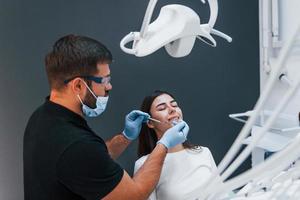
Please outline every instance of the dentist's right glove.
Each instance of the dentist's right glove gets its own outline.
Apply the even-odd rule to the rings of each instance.
[[[168,149],[173,147],[186,141],[189,130],[189,127],[186,122],[182,121],[170,128],[166,131],[162,137],[157,143],[161,143],[162,144]]]
[[[125,121],[125,127],[123,132],[122,133],[127,139],[131,140],[135,140],[138,136],[139,134],[143,123],[147,122],[150,116],[149,114],[138,110],[133,110],[126,116]]]

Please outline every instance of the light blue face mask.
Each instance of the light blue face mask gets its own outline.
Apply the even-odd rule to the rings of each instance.
[[[103,113],[105,111],[107,104],[109,96],[105,97],[99,96],[97,97],[94,93],[84,81],[84,83],[93,96],[96,98],[96,108],[91,108],[88,106],[84,104],[79,95],[77,95],[82,105],[82,110],[85,116],[90,117],[96,117]]]

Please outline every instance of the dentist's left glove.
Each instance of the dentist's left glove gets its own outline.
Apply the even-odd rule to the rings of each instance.
[[[127,139],[132,140],[136,139],[138,136],[140,132],[142,125],[142,123],[147,122],[150,116],[149,114],[138,110],[133,110],[135,111],[132,111],[126,116],[125,121],[125,127],[123,132],[122,133]]]

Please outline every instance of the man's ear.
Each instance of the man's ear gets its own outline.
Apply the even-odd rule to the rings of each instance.
[[[147,125],[148,127],[153,129],[154,127],[153,122],[149,120],[147,123]]]
[[[74,93],[78,94],[82,94],[83,93],[84,85],[83,86],[84,82],[83,84],[82,79],[78,78],[76,78],[70,82],[71,84],[72,89]]]

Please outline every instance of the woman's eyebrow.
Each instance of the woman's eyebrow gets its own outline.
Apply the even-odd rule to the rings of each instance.
[[[156,104],[156,108],[162,105],[165,105],[167,103],[161,103],[157,105]]]
[[[161,103],[157,105],[156,104],[156,108],[162,105],[166,105],[166,103],[164,102],[162,103]],[[169,102],[172,103],[176,102],[176,100],[175,100],[174,99]]]

